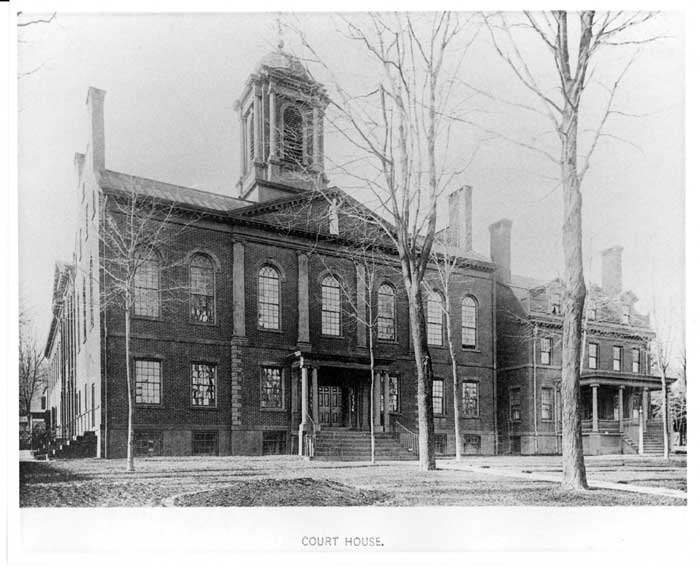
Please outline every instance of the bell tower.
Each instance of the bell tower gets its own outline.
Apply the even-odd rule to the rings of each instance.
[[[239,115],[241,157],[240,155],[241,172],[238,183],[239,195],[245,199],[261,202],[310,190],[326,188],[327,182],[324,172],[323,132],[324,113],[329,102],[323,86],[315,81],[298,58],[284,51],[281,41],[277,50],[264,56],[247,81],[235,107]]]

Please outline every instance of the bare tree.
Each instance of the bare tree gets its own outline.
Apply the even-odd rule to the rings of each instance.
[[[21,44],[28,43],[24,36],[28,30],[51,24],[56,19],[56,12],[46,16],[36,15],[29,17],[22,12],[17,12],[17,22],[18,34],[18,43]],[[34,74],[43,68],[45,63],[44,62],[29,69],[18,72],[18,79],[22,79]]]
[[[612,117],[628,115],[614,107],[615,95],[641,44],[653,41],[655,37],[639,39],[627,34],[652,18],[652,14],[577,12],[573,18],[565,10],[546,13],[524,13],[521,17],[499,14],[487,14],[483,18],[495,50],[534,102],[510,101],[501,97],[489,96],[494,100],[545,119],[558,139],[558,149],[553,151],[537,142],[525,141],[487,129],[491,133],[537,153],[558,169],[557,187],[562,187],[563,207],[562,243],[564,254],[564,277],[562,373],[562,433],[563,487],[576,490],[587,489],[581,430],[580,405],[580,370],[582,319],[586,295],[582,258],[581,189],[583,180],[590,167],[593,154],[601,138],[616,138],[606,128]],[[581,153],[580,112],[582,99],[592,84],[601,85],[606,92],[607,101],[587,149]],[[592,80],[594,65],[607,65],[600,55],[613,46],[617,48],[632,48],[633,53],[611,86]],[[533,61],[521,47],[519,33],[539,39],[551,63],[554,80],[553,84],[545,84],[533,69]],[[473,121],[464,119],[468,123],[484,128]]]
[[[45,362],[43,352],[37,341],[32,314],[24,307],[20,309],[19,324],[19,405],[20,415],[30,417],[32,401],[46,384]]]
[[[176,279],[164,283],[162,278],[184,262],[182,258],[164,259],[165,250],[174,255],[171,246],[175,238],[193,221],[177,214],[173,204],[137,192],[133,189],[107,194],[104,201],[101,231],[99,231],[101,248],[101,268],[103,279],[101,309],[113,308],[122,314],[125,328],[125,370],[128,406],[126,471],[134,472],[134,420],[135,386],[131,362],[132,316],[138,300],[148,305],[153,310],[160,310],[162,301],[179,301],[181,291],[187,285],[179,284]],[[158,280],[157,288],[145,287],[144,281],[154,277]]]
[[[354,95],[344,88],[298,26],[294,28],[310,58],[329,74],[332,93],[328,121],[361,158],[352,162],[352,167],[340,166],[343,173],[355,180],[370,197],[374,223],[384,231],[399,259],[403,284],[407,294],[416,368],[420,469],[435,470],[433,439],[432,381],[433,373],[426,332],[422,285],[435,234],[437,199],[462,171],[448,163],[446,150],[449,146],[452,121],[445,118],[452,110],[454,81],[471,41],[460,41],[465,28],[465,19],[454,14],[444,12],[430,15],[400,14],[376,14],[342,19],[342,34],[356,44],[376,69],[379,80],[368,94]],[[369,172],[363,172],[358,164],[364,159]]]

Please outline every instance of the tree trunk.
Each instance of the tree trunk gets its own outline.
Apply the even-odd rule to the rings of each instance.
[[[374,346],[372,334],[372,330],[369,328],[369,343],[370,365],[371,380],[370,387],[370,430],[371,452],[371,463],[375,465],[375,386],[375,369]],[[384,404],[388,404],[386,400]]]
[[[449,299],[449,291],[445,290],[445,295],[447,323],[447,339],[451,361],[453,384],[453,405],[454,421],[455,443],[455,461],[461,461],[462,454],[461,439],[460,414],[459,407],[459,383],[456,358],[451,327],[451,305]]]
[[[564,260],[565,297],[564,302],[562,350],[562,435],[563,487],[567,489],[579,490],[588,489],[583,453],[581,426],[581,418],[578,410],[580,406],[580,370],[582,319],[586,291],[583,273],[581,203],[580,182],[577,169],[577,110],[567,110],[563,121],[562,138],[562,171],[564,214],[562,237]]]
[[[133,430],[134,398],[132,384],[130,358],[130,308],[125,308],[125,354],[128,408],[127,444],[127,457],[126,472],[135,472],[134,464],[133,447]]]
[[[416,376],[419,442],[419,468],[424,471],[436,470],[433,441],[434,433],[434,425],[432,401],[432,363],[428,347],[421,289],[420,284],[408,283],[409,312],[416,367]]]

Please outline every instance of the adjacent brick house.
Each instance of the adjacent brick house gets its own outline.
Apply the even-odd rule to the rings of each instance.
[[[238,197],[229,197],[107,170],[105,163],[104,92],[91,87],[87,101],[91,137],[86,154],[75,156],[80,219],[73,262],[57,264],[54,293],[53,319],[45,353],[54,371],[49,388],[51,426],[57,440],[89,440],[99,457],[123,457],[126,451],[127,413],[124,315],[103,301],[110,287],[100,235],[114,202],[130,193],[170,204],[186,224],[140,268],[132,320],[131,367],[135,384],[135,446],[139,455],[254,455],[299,452],[299,437],[335,430],[367,431],[371,421],[379,432],[416,430],[415,364],[409,337],[408,308],[395,257],[384,249],[371,290],[367,288],[366,269],[349,252],[361,226],[343,212],[342,203],[356,203],[339,188],[330,187],[324,172],[323,116],[328,101],[323,89],[295,58],[279,50],[264,57],[246,84],[237,106],[241,127],[241,173]],[[441,309],[444,298],[434,271],[427,273],[426,315],[435,376],[433,392],[437,454],[454,454],[456,442],[468,453],[490,454],[512,451],[532,453],[523,424],[529,414],[527,387],[529,349],[501,330],[512,324],[503,315],[510,308],[530,323],[549,317],[523,305],[521,291],[504,272],[509,265],[509,247],[492,247],[492,260],[471,250],[471,188],[459,188],[450,197],[450,223],[443,236],[449,253],[460,258],[449,296],[453,312],[447,318]],[[454,440],[452,367],[445,339],[448,324],[456,343],[462,440]],[[590,333],[618,333],[625,339],[625,358],[651,336],[645,321],[633,326],[597,327]],[[375,340],[375,381],[371,380],[368,330],[352,312],[370,305],[379,318]],[[535,452],[556,452],[556,428],[539,428]],[[522,387],[520,431],[509,420],[509,391]],[[176,301],[165,301],[164,281],[181,290]],[[551,364],[549,382],[556,384],[556,365]],[[550,413],[557,416],[556,397],[552,394]],[[524,289],[535,302],[539,291]],[[608,378],[595,375],[598,385]]]

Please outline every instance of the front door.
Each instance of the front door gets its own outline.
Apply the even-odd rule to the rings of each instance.
[[[319,385],[319,417],[321,425],[330,426],[341,426],[343,418],[343,395],[341,386],[327,385]]]

